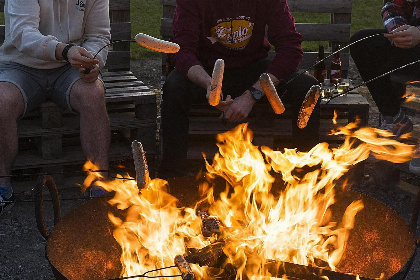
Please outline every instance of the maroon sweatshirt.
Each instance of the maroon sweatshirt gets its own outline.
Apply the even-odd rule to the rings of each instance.
[[[243,67],[256,60],[266,57],[270,48],[270,43],[275,47],[276,55],[267,71],[280,79],[284,79],[292,72],[296,70],[302,59],[303,55],[301,47],[302,36],[295,29],[295,21],[291,14],[286,0],[177,0],[176,10],[174,14],[173,26],[174,36],[173,41],[180,45],[180,51],[174,55],[175,69],[186,75],[191,66],[198,65],[212,68],[216,60],[220,58],[224,60],[226,69],[232,68]],[[265,26],[268,25],[267,40],[265,37],[266,31]]]

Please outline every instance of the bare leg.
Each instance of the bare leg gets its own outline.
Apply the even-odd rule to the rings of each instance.
[[[108,170],[109,164],[110,138],[111,138],[110,125],[105,102],[105,90],[101,82],[97,81],[93,83],[87,83],[81,80],[78,80],[71,89],[70,96],[70,102],[73,109],[80,114],[80,135],[82,147],[87,159],[91,161],[102,170]],[[107,176],[107,173],[102,173],[106,180]]]
[[[24,111],[24,101],[20,90],[13,84],[6,82],[0,82],[0,176],[10,175],[11,173],[12,166],[18,151],[18,144],[17,121]],[[10,178],[0,177],[0,183],[10,182]]]

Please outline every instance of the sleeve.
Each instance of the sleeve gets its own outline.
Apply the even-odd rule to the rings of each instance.
[[[103,47],[109,44],[111,36],[110,33],[109,5],[109,0],[96,0],[88,14],[86,15],[86,19],[84,31],[84,40],[82,46],[92,54],[94,55]],[[96,58],[100,61],[100,67],[104,66],[106,62],[108,52],[108,48],[104,48],[97,54]]]
[[[383,7],[381,10],[381,15],[384,27],[389,32],[400,26],[407,24],[410,20],[413,14],[414,6],[412,3],[405,0],[389,0]]]
[[[12,1],[8,1],[7,7],[11,26],[15,27],[10,30],[11,41],[19,51],[26,54],[39,59],[49,61],[56,61],[55,52],[56,45],[59,43],[56,37],[49,35],[45,36],[39,32],[39,24],[40,20],[39,16],[40,12],[40,7],[37,0],[16,0]]]
[[[172,26],[174,34],[173,41],[180,45],[180,50],[173,56],[175,69],[186,76],[190,68],[195,65],[202,65],[198,58],[198,54],[200,30],[200,21],[198,9],[193,0],[177,0],[177,4],[175,12]]]
[[[301,34],[296,31],[295,20],[291,13],[286,1],[287,0],[267,0],[272,3],[266,6],[271,8],[268,11],[268,41],[274,46],[276,54],[268,68],[267,72],[273,75],[280,80],[285,79],[290,74],[297,69],[302,60],[303,56],[301,45],[303,39]]]

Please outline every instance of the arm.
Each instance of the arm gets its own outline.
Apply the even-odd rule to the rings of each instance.
[[[384,26],[388,33],[401,26],[408,24],[413,14],[414,4],[405,0],[389,0],[384,6],[381,10],[381,15]]]
[[[268,0],[266,6],[271,8],[267,9],[268,17],[268,39],[275,48],[276,56],[268,67],[267,72],[275,86],[284,81],[284,79],[294,71],[295,71],[302,60],[303,54],[301,47],[302,37],[296,30],[295,25],[295,21],[285,0]],[[252,96],[250,91],[246,90],[241,96],[235,99],[233,104],[228,109],[225,114],[225,118],[227,118],[231,121],[240,121],[247,117],[256,102]],[[253,87],[263,92],[260,82],[256,80]]]
[[[381,14],[383,21],[384,26],[388,33],[383,35],[391,40],[393,45],[400,48],[412,48],[420,43],[420,31],[417,27],[409,25],[413,14],[414,7],[413,3],[409,2],[405,0],[389,0],[384,6],[381,11]]]
[[[50,61],[56,60],[55,51],[56,45],[59,43],[57,37],[50,35],[43,35],[39,30],[39,26],[40,20],[39,15],[41,10],[37,1],[33,0],[30,1],[20,0],[8,1],[8,5],[5,7],[7,10],[9,26],[10,30],[10,35],[13,45],[21,52],[41,60]]]
[[[268,41],[274,46],[276,54],[272,62],[266,71],[271,74],[270,76],[274,84],[280,80],[284,80],[290,74],[297,69],[302,60],[303,56],[301,45],[303,39],[301,34],[296,31],[295,21],[285,0],[268,0],[268,2],[272,2],[267,7],[271,7],[268,11]]]
[[[173,57],[176,70],[190,78],[187,74],[191,67],[198,65],[198,66],[202,66],[201,62],[198,59],[198,53],[200,30],[200,19],[198,11],[194,5],[193,0],[182,0],[177,2],[172,28],[174,33],[173,41],[180,46],[180,50]],[[204,87],[201,83],[200,85]]]
[[[89,52],[94,55],[104,46],[110,43],[110,37],[111,39],[110,30],[109,5],[109,0],[96,0],[90,8],[90,11],[86,10],[84,30],[84,40],[82,46]],[[100,69],[104,66],[106,62],[108,52],[108,48],[105,48],[100,51],[96,57],[99,61]]]

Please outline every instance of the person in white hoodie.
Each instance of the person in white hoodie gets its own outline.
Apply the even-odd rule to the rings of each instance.
[[[0,214],[13,201],[13,192],[9,176],[18,150],[17,120],[28,112],[37,108],[42,102],[49,100],[80,115],[80,137],[85,156],[102,170],[107,170],[109,164],[110,126],[105,104],[105,87],[99,76],[100,70],[106,62],[107,52],[106,47],[95,56],[98,51],[110,42],[109,0],[6,0],[4,12],[5,22],[5,40],[0,49]],[[100,189],[95,189],[92,196],[98,196],[104,192]]]

